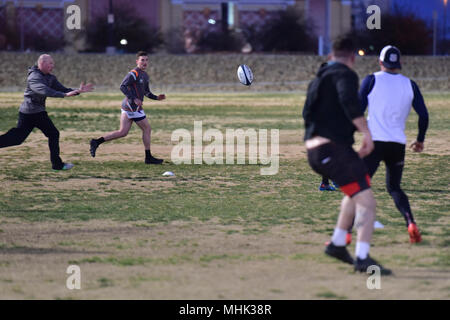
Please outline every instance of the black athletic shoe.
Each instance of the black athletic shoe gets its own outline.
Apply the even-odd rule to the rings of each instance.
[[[163,159],[158,159],[153,157],[153,156],[149,156],[151,157],[145,159],[145,163],[148,164],[161,164],[163,163]]]
[[[62,170],[66,170],[64,171],[72,169],[75,166],[71,163],[63,163],[63,166],[60,168],[56,168],[58,169],[53,168],[53,170],[57,171]]]
[[[363,259],[357,258],[354,265],[354,270],[356,271],[363,272],[367,272],[367,269],[371,266],[375,266],[380,268],[380,274],[383,275],[389,275],[393,272],[389,269],[385,268],[375,260],[373,259],[368,255],[366,259]]]
[[[354,264],[354,260],[351,256],[347,250],[345,246],[336,246],[331,242],[326,246],[325,253],[326,254],[337,259],[349,264]]]
[[[96,153],[96,149],[97,149],[99,145],[95,139],[92,139],[90,142],[90,153],[92,157],[95,157]]]

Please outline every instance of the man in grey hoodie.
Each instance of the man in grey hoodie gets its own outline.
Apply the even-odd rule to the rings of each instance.
[[[78,95],[85,92],[89,92],[93,90],[93,84],[81,84],[78,90],[64,87],[51,72],[54,67],[54,62],[51,56],[47,54],[43,54],[38,59],[37,64],[29,69],[27,81],[27,87],[24,94],[24,100],[19,109],[19,115],[17,127],[11,129],[6,133],[0,136],[0,148],[18,145],[22,144],[35,127],[41,130],[48,139],[48,143],[50,151],[50,158],[53,170],[68,170],[72,168],[73,164],[63,162],[60,157],[59,142],[59,132],[49,117],[45,109],[45,102],[47,97],[63,98]]]

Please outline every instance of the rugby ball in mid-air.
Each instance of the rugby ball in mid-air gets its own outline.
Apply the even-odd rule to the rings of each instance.
[[[243,64],[238,67],[237,74],[239,81],[243,84],[249,86],[252,84],[253,80],[253,74],[251,70],[247,65]]]

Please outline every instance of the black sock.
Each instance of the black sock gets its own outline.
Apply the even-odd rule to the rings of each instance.
[[[102,137],[100,138],[95,140],[97,143],[99,145],[105,142],[105,141],[104,137]]]
[[[145,157],[146,159],[150,159],[152,156],[150,150],[145,150]]]
[[[414,218],[412,213],[407,195],[400,189],[389,192],[391,196],[392,197],[397,208],[403,216],[405,220],[407,226],[411,223],[415,223]]]
[[[328,177],[326,177],[322,176],[322,184],[329,185],[329,181]]]

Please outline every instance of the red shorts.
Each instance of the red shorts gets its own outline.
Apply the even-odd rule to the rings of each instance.
[[[364,162],[353,149],[351,146],[338,144],[332,142],[307,150],[309,163],[313,170],[323,176],[327,176],[338,184],[342,192],[344,192],[347,196],[352,197],[356,194],[362,191],[370,188],[370,178],[366,166]]]

